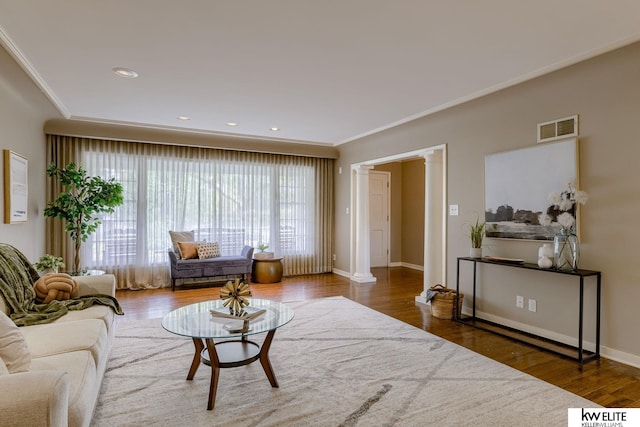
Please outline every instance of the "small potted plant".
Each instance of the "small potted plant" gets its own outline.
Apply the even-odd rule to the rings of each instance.
[[[41,256],[39,260],[33,265],[35,269],[43,274],[52,273],[57,273],[60,268],[64,268],[65,264],[62,258],[54,256],[55,255],[46,254]]]
[[[470,227],[471,246],[470,253],[470,258],[482,258],[482,245],[483,239],[485,235],[485,223],[480,223],[478,218],[476,219],[475,226],[473,223]]]
[[[259,244],[257,248],[261,251],[255,254],[254,253],[254,258],[257,259],[269,259],[274,257],[274,253],[272,252],[265,252],[266,249],[269,248],[269,245],[262,243],[260,244]]]

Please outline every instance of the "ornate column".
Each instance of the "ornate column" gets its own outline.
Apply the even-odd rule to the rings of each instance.
[[[369,170],[373,169],[373,166],[365,165],[358,165],[353,167],[356,183],[355,189],[356,193],[356,211],[351,213],[356,216],[354,217],[356,226],[355,241],[355,270],[352,274],[351,280],[362,283],[369,282],[375,282],[376,278],[370,273],[370,230],[369,207]]]
[[[427,289],[436,284],[442,283],[443,274],[443,159],[442,150],[431,150],[420,155],[425,159],[425,224],[424,247],[424,288],[422,293],[416,297],[416,301],[425,302]]]

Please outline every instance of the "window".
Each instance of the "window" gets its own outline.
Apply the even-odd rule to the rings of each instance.
[[[84,151],[82,163],[91,175],[98,175],[104,178],[115,178],[124,188],[124,204],[116,209],[114,214],[104,216],[100,227],[84,246],[83,263],[94,268],[122,267],[132,265],[168,264],[167,250],[170,245],[168,230],[195,230],[196,241],[218,241],[223,254],[239,254],[245,244],[256,247],[262,243],[268,244],[271,250],[284,257],[301,256],[313,256],[316,236],[315,217],[316,206],[315,187],[315,167],[303,164],[282,164],[253,161],[192,158],[161,155],[129,154],[93,151]]]
[[[92,175],[116,179],[124,187],[124,203],[112,214],[104,215],[96,232],[82,246],[81,267],[101,269],[116,275],[117,287],[134,289],[170,286],[168,249],[171,244],[168,231],[194,230],[197,240],[218,241],[224,254],[239,254],[244,245],[268,244],[270,250],[283,257],[284,275],[321,273],[332,270],[333,160],[329,159],[193,147],[96,139],[48,134],[47,161],[62,167],[71,162],[79,163]],[[46,250],[69,260],[75,256],[73,244],[65,235],[62,221],[46,221],[48,237]],[[54,200],[60,188],[48,182],[47,195],[49,200]]]

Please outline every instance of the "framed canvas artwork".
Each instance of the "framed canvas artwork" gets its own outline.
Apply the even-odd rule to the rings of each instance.
[[[4,223],[10,224],[27,222],[28,192],[28,162],[26,158],[16,153],[9,150],[4,150]]]
[[[553,207],[549,200],[550,194],[562,192],[570,182],[577,186],[578,174],[578,142],[576,138],[564,141],[542,144],[527,148],[494,154],[485,156],[485,217],[487,237],[534,240],[552,240],[561,227],[558,223],[540,224],[540,215],[548,213]],[[571,214],[577,219],[577,210]]]

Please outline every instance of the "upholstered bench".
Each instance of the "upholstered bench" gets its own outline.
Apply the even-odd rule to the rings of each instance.
[[[172,291],[175,291],[176,279],[199,278],[213,278],[231,275],[243,275],[243,280],[247,281],[252,269],[252,259],[254,248],[250,246],[244,246],[240,255],[222,256],[213,258],[197,259],[179,259],[173,249],[169,249],[170,268],[172,287]]]

